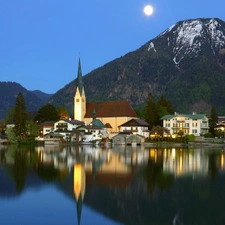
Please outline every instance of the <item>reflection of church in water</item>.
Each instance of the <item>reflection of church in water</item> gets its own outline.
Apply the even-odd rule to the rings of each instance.
[[[78,225],[80,224],[82,208],[85,191],[86,185],[86,177],[84,167],[81,163],[74,165],[74,174],[73,178],[74,184],[74,193],[76,201],[77,211],[77,215]]]
[[[77,212],[77,216],[78,224],[80,224],[82,211],[83,202],[86,188],[86,180],[89,185],[97,184],[102,186],[121,187],[127,186],[133,178],[134,174],[131,168],[122,161],[120,156],[116,154],[112,154],[111,152],[106,150],[105,161],[102,161],[99,154],[99,160],[95,160],[88,162],[88,161],[83,164],[82,163],[74,164],[73,177],[73,184],[74,194],[76,202]]]

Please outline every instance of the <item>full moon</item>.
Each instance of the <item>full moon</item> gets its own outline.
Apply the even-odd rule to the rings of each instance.
[[[144,12],[146,16],[148,16],[152,15],[154,10],[152,6],[150,5],[146,5],[144,8]]]

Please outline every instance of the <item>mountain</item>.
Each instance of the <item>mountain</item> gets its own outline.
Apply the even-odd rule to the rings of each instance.
[[[52,95],[46,94],[42,92],[38,91],[29,91],[16,82],[0,82],[0,119],[1,119],[5,118],[6,114],[7,111],[15,106],[16,98],[20,91],[23,95],[26,103],[27,110],[30,111],[37,111],[41,106],[47,102]]]
[[[160,34],[155,38],[146,43],[138,49],[112,61],[94,70],[83,77],[87,99],[88,102],[92,101],[125,100],[129,100],[134,107],[145,102],[150,92],[157,98],[162,95],[172,102],[176,111],[183,112],[209,112],[213,104],[219,113],[225,113],[225,107],[223,103],[225,102],[225,22],[217,18],[198,18],[178,22]],[[69,110],[73,110],[73,99],[75,91],[75,79],[73,81],[60,90],[51,98],[50,103],[57,105],[63,105]]]
[[[48,100],[54,95],[52,94],[48,94],[43,92],[39,90],[35,90],[33,91],[29,91],[33,93],[38,97],[44,102],[48,102]]]

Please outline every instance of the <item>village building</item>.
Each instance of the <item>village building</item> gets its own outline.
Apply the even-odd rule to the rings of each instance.
[[[120,132],[131,132],[129,133],[140,135],[146,138],[149,138],[149,134],[150,132],[149,127],[150,125],[145,120],[139,119],[132,119],[127,122],[122,124],[119,126]]]
[[[195,136],[200,136],[205,134],[208,133],[209,129],[208,119],[206,115],[207,114],[198,114],[194,112],[191,114],[182,114],[174,112],[176,113],[169,115],[164,115],[161,119],[163,122],[163,127],[169,130],[171,136],[172,135],[182,133],[185,135],[189,134],[193,134]]]
[[[54,121],[46,121],[40,124],[39,133],[40,136],[43,136],[54,131]]]
[[[82,77],[81,64],[79,58],[78,67],[77,83],[76,87],[74,99],[74,119],[77,120],[82,121],[86,124],[90,124],[93,119],[93,111],[96,115],[96,119],[101,120],[103,124],[107,127],[107,132],[114,133],[119,132],[119,126],[124,123],[132,119],[137,118],[137,116],[134,110],[131,106],[128,101],[123,100],[119,101],[94,102],[86,102],[86,97]]]

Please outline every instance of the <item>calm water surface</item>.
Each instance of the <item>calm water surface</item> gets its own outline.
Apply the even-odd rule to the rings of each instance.
[[[10,146],[0,146],[0,225],[41,225],[45,224],[50,225],[62,224],[67,225],[73,224],[88,225],[116,225],[120,224],[129,225],[168,225],[176,225],[180,224],[187,225],[225,225],[225,150],[221,148],[166,148],[120,147],[104,149],[88,146],[68,146],[60,148],[52,146],[46,147],[35,147],[31,148]]]

